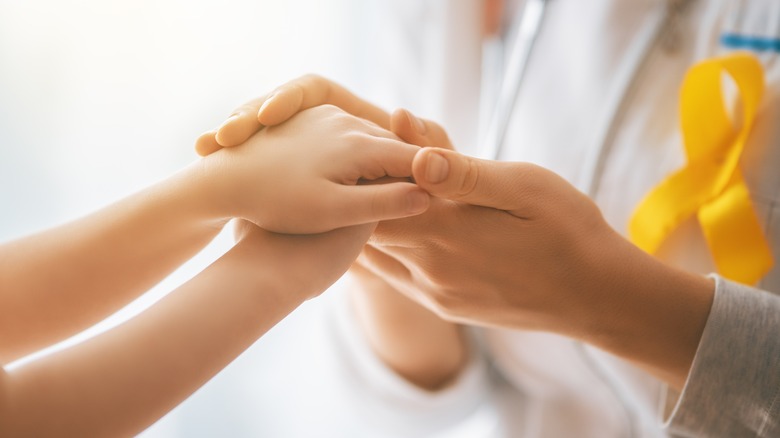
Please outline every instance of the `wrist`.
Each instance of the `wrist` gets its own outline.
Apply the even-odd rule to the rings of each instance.
[[[230,194],[231,190],[222,163],[224,159],[218,151],[193,163],[183,170],[181,176],[175,183],[179,186],[183,204],[187,205],[188,210],[192,212],[192,217],[199,222],[221,229],[233,218],[239,216],[231,200],[236,196]]]
[[[681,387],[686,378],[709,314],[714,294],[714,282],[708,278],[669,266],[642,251],[620,237],[620,249],[609,247],[611,261],[604,264],[610,274],[601,292],[612,298],[611,306],[590,324],[586,341],[631,361],[675,387]]]
[[[334,270],[329,267],[329,263],[322,260],[322,253],[329,251],[328,246],[337,245],[335,242],[325,243],[331,240],[327,234],[309,236],[280,234],[267,231],[244,220],[246,231],[239,237],[235,248],[243,254],[255,281],[262,285],[279,305],[297,307],[307,300],[317,297],[335,282],[347,270]]]
[[[246,224],[253,229],[243,235],[229,252],[230,263],[234,265],[234,269],[242,273],[233,277],[246,284],[249,289],[257,293],[259,299],[266,303],[273,302],[275,307],[292,311],[312,296],[309,291],[295,287],[295,282],[291,281],[280,262],[280,256],[269,243],[264,235],[266,231],[262,230],[251,224]]]

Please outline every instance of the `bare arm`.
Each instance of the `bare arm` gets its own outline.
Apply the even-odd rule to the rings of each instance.
[[[322,291],[345,271],[368,237],[373,227],[369,225],[342,229],[315,236],[276,235],[256,228],[219,260],[148,310],[126,323],[83,343],[25,365],[12,371],[0,373],[0,436],[127,436],[139,433],[183,400],[222,369],[270,328],[306,299]]]
[[[428,196],[409,182],[394,182],[374,186],[356,187],[357,179],[409,178],[416,148],[396,140],[393,135],[331,107],[301,112],[282,126],[251,137],[245,144],[216,153],[171,178],[85,218],[59,228],[2,246],[0,262],[0,338],[5,360],[104,317],[108,309],[138,293],[209,240],[230,216],[242,218],[239,243],[216,263],[139,316],[88,341],[13,369],[0,371],[0,436],[109,436],[137,434],[198,388],[301,302],[320,293],[344,273],[366,243],[378,220],[421,213],[427,206]],[[277,234],[260,229],[257,225],[278,231],[307,235]]]
[[[459,325],[446,320],[404,294],[413,290],[397,290],[383,278],[382,270],[373,261],[390,258],[371,246],[367,246],[362,252],[370,257],[360,257],[350,271],[355,280],[355,285],[350,294],[358,322],[375,353],[392,369],[411,383],[429,390],[441,389],[457,377],[467,362],[467,346]],[[419,119],[405,111],[397,111],[391,118],[390,124],[393,132],[409,143],[421,145],[436,145],[452,149],[452,145],[443,129],[435,123]],[[427,215],[423,215],[417,219],[425,221]],[[399,265],[398,269],[406,269]]]
[[[411,172],[411,162],[417,148],[398,141],[392,134],[332,107],[320,107],[302,112],[282,126],[266,130],[252,137],[244,144],[211,155],[170,178],[86,217],[54,229],[0,246],[0,363],[6,363],[71,335],[104,318],[153,285],[210,241],[229,218],[240,217],[271,231],[295,233],[319,233],[341,227],[422,213],[428,206],[428,195],[407,181],[370,186],[355,186],[359,178],[408,177]]]
[[[173,177],[90,215],[59,227],[0,246],[0,362],[6,363],[78,332],[106,317],[161,280],[174,269],[191,257],[217,234],[227,219],[213,216],[198,198],[194,185],[201,181],[202,163],[196,163]]]
[[[355,285],[350,291],[350,297],[358,322],[374,352],[389,367],[410,382],[420,387],[430,390],[440,389],[456,377],[466,361],[466,349],[459,326],[446,321],[411,299],[394,289],[380,277],[359,266],[353,266],[350,271],[355,280]]]

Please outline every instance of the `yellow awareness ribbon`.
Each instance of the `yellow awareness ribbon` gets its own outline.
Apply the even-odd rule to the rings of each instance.
[[[650,254],[656,253],[664,240],[684,221],[696,215],[719,273],[726,278],[746,284],[754,284],[769,271],[773,263],[773,258],[755,211],[739,165],[740,159],[753,124],[764,89],[764,77],[760,62],[752,54],[740,52],[704,61],[690,68],[682,85],[680,99],[680,116],[682,136],[687,157],[687,166],[668,177],[650,192],[638,206],[629,223],[629,235],[632,242]],[[736,87],[742,107],[739,123],[732,121],[725,107],[723,84],[724,73],[731,77]]]

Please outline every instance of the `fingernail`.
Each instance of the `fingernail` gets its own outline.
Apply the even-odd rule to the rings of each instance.
[[[409,118],[412,125],[417,132],[417,133],[421,135],[425,135],[427,133],[427,129],[423,121],[409,112],[407,112]]]
[[[266,99],[260,107],[258,111],[258,116],[263,113],[265,109],[269,106],[271,102],[276,96],[277,95],[271,95]]]
[[[450,168],[449,164],[446,158],[439,154],[434,152],[429,154],[425,170],[425,179],[429,182],[434,184],[443,182],[448,176]]]
[[[428,194],[420,191],[415,191],[410,193],[407,197],[407,205],[409,213],[419,213],[427,209],[429,202],[429,198]]]
[[[236,114],[231,116],[222,123],[217,129],[217,131],[219,131],[223,128],[228,125],[235,120],[239,118],[239,115]]]

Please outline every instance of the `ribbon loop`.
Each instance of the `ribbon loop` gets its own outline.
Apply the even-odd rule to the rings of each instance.
[[[756,115],[764,89],[764,77],[760,62],[750,53],[735,53],[727,56],[704,61],[694,66],[687,73],[680,92],[680,123],[687,160],[686,166],[668,177],[650,192],[638,206],[629,222],[629,238],[638,246],[653,255],[669,235],[686,220],[696,214],[720,275],[749,285],[757,282],[773,265],[772,254],[761,227],[739,166],[739,162]],[[741,125],[737,128],[726,110],[722,83],[725,73],[735,82],[741,106]]]

